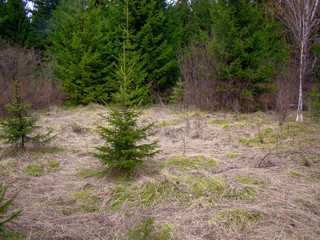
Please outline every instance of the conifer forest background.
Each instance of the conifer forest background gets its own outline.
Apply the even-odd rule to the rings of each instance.
[[[320,37],[320,0],[0,0],[0,239],[51,240],[186,240],[253,239],[320,240]]]
[[[0,25],[1,53],[0,57],[1,111],[3,115],[12,90],[12,84],[15,78],[22,82],[26,98],[34,108],[46,107],[51,104],[66,103],[74,105],[94,103],[113,103],[112,94],[118,90],[120,85],[114,76],[115,63],[122,51],[122,45],[127,36],[130,40],[129,56],[135,61],[133,85],[145,88],[138,98],[145,104],[162,102],[167,103],[170,99],[178,82],[185,91],[179,101],[208,110],[254,111],[276,109],[284,101],[298,106],[300,70],[302,71],[302,90],[307,109],[308,95],[313,87],[319,83],[319,32],[318,23],[314,24],[299,35],[290,24],[290,19],[307,22],[287,13],[293,7],[285,1],[212,0],[176,1],[156,0],[128,1],[128,35],[126,29],[126,0],[88,0],[78,1],[56,0],[36,0],[32,1],[14,0],[1,0],[0,5]],[[304,1],[294,1],[296,10],[304,17],[306,6]],[[317,22],[319,14],[319,6],[313,6],[313,1],[309,1],[316,14],[309,21]],[[305,36],[308,47],[300,48]],[[302,64],[300,55],[304,56]]]

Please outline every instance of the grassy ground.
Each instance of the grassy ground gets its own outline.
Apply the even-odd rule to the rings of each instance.
[[[162,152],[152,160],[147,162],[144,168],[137,169],[133,177],[124,176],[117,172],[110,171],[91,155],[95,147],[103,144],[97,133],[97,124],[105,124],[100,115],[106,115],[108,110],[98,105],[90,105],[85,107],[69,108],[54,108],[46,112],[39,113],[41,126],[53,128],[57,138],[48,146],[40,149],[29,146],[24,153],[13,151],[4,145],[0,146],[0,181],[7,185],[11,193],[20,192],[14,202],[15,206],[24,211],[12,227],[17,234],[10,239],[188,239],[192,240],[209,239],[320,239],[320,124],[310,122],[296,123],[294,117],[280,127],[272,114],[258,112],[253,114],[209,113],[196,110],[181,111],[174,109],[155,107],[146,109],[140,119],[141,124],[155,122],[154,128],[159,132],[153,137],[159,139]]]

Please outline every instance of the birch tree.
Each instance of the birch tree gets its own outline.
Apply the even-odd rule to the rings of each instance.
[[[298,109],[297,114],[296,121],[303,121],[303,84],[305,80],[307,71],[308,69],[308,65],[311,61],[310,56],[311,58],[310,52],[313,42],[317,37],[317,32],[319,28],[319,18],[320,0],[278,0],[278,4],[279,16],[281,20],[285,25],[292,33],[296,44],[299,51],[299,64],[298,62],[299,70],[299,92]]]

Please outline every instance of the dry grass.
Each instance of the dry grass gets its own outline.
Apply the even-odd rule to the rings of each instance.
[[[54,108],[40,116],[39,124],[53,128],[58,137],[47,148],[35,149],[30,145],[25,153],[11,151],[9,147],[1,146],[0,181],[8,186],[12,193],[20,190],[14,205],[24,211],[13,227],[19,234],[11,239],[130,239],[128,228],[133,229],[149,216],[153,218],[154,235],[161,239],[320,239],[320,233],[320,128],[319,124],[306,122],[297,123],[290,119],[280,127],[273,116],[262,113],[249,114],[211,113],[189,110],[184,112],[154,107],[145,110],[140,119],[141,123],[156,122],[155,127],[162,151],[156,158],[146,163],[146,167],[138,169],[133,177],[124,176],[110,171],[91,155],[95,147],[103,144],[97,133],[97,124],[105,124],[99,115],[108,113],[104,107],[97,105],[90,105],[86,107],[66,108]]]

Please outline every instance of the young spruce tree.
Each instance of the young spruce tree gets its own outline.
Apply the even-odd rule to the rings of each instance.
[[[141,95],[141,91],[146,90],[142,88],[137,88],[134,90],[130,90],[132,83],[135,70],[135,66],[129,58],[126,50],[129,48],[129,35],[128,24],[127,25],[127,38],[126,43],[123,44],[123,53],[119,60],[119,65],[115,73],[115,77],[120,81],[121,85],[119,91],[113,95],[116,103],[110,110],[111,110],[108,117],[104,117],[110,127],[99,126],[101,138],[106,141],[106,145],[95,148],[100,152],[93,155],[101,160],[102,164],[107,165],[112,168],[117,168],[126,170],[131,173],[132,173],[135,167],[143,165],[145,160],[153,157],[160,151],[155,149],[158,147],[156,140],[150,143],[143,143],[143,141],[156,133],[151,130],[153,124],[149,124],[145,126],[138,126],[138,118],[141,113],[141,109],[139,109],[139,104],[135,101],[135,97]],[[128,6],[126,14],[128,23]]]
[[[25,143],[31,142],[37,144],[43,144],[49,142],[53,137],[48,136],[53,132],[51,131],[44,134],[35,134],[35,130],[39,129],[40,127],[35,125],[37,119],[31,116],[29,111],[30,105],[22,101],[21,90],[21,85],[17,79],[14,83],[14,91],[12,100],[6,107],[9,114],[9,118],[1,122],[0,123],[0,139],[5,140],[4,143],[9,144],[15,145],[15,147],[24,149]]]

